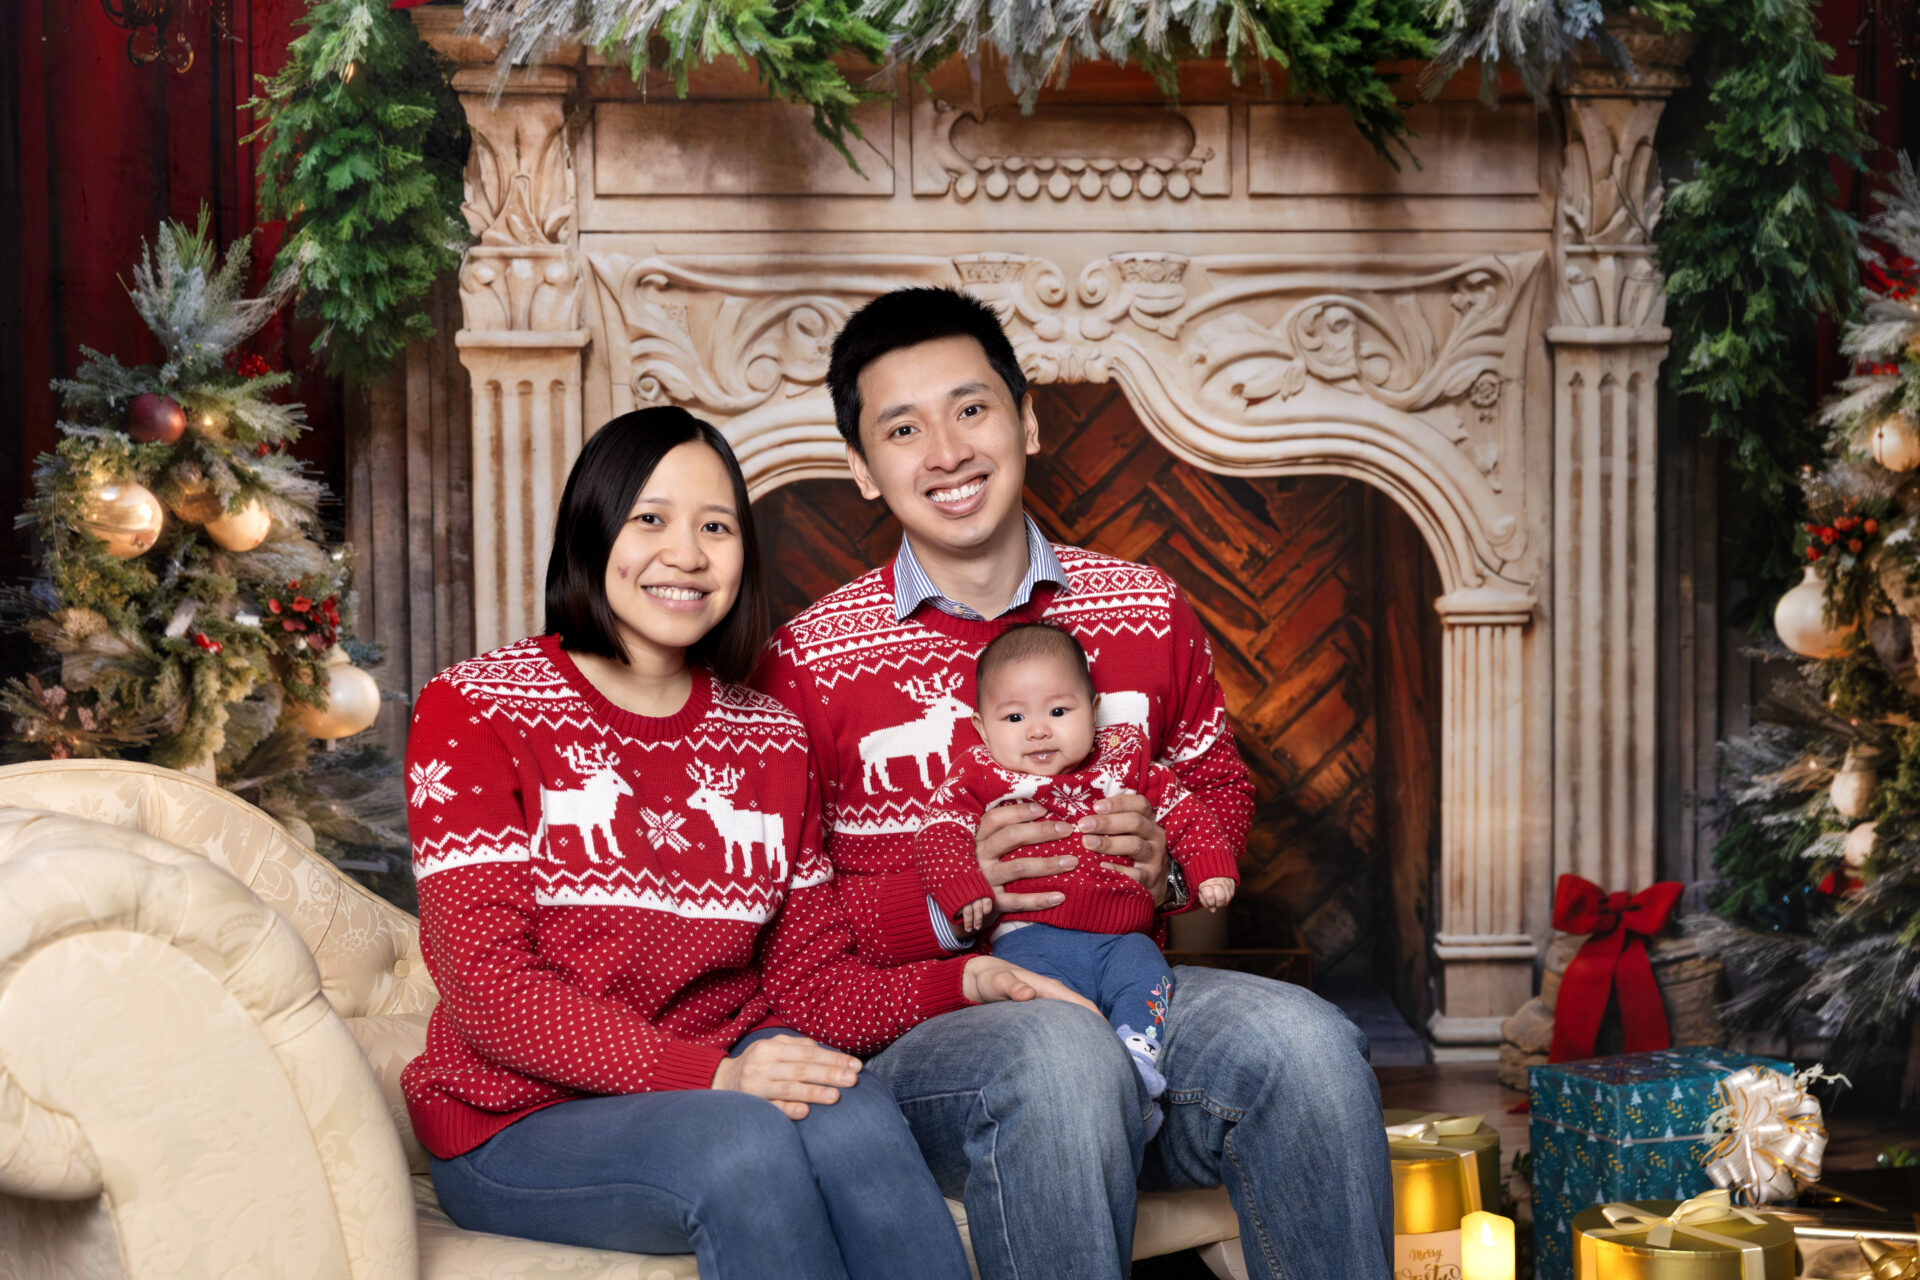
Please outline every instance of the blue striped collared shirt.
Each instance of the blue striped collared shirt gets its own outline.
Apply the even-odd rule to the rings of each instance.
[[[904,533],[894,563],[894,613],[897,620],[904,620],[922,604],[929,602],[946,613],[968,620],[984,620],[977,611],[944,595],[927,574],[915,555]],[[1045,581],[1064,591],[1068,589],[1067,577],[1051,546],[1031,517],[1023,515],[1029,564],[1007,607],[1007,611],[1028,604],[1035,586]]]

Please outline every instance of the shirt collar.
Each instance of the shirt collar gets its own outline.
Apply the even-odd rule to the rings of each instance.
[[[983,620],[976,611],[943,595],[927,574],[915,555],[908,538],[904,533],[894,563],[894,614],[897,620],[905,620],[922,604],[930,601],[944,612],[969,620]],[[1069,588],[1066,574],[1051,546],[1031,517],[1023,513],[1029,566],[1007,607],[1008,611],[1029,603],[1034,589],[1039,583],[1051,583],[1063,592]]]

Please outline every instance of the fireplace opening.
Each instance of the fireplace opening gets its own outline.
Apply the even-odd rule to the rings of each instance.
[[[1218,953],[1305,948],[1313,981],[1380,1039],[1395,1011],[1413,1028],[1425,1028],[1434,1005],[1428,972],[1439,838],[1440,626],[1432,602],[1443,592],[1437,567],[1417,528],[1389,497],[1364,482],[1335,476],[1237,477],[1212,474],[1174,457],[1150,436],[1115,385],[1061,385],[1034,388],[1043,452],[1028,461],[1028,509],[1050,537],[1159,567],[1177,581],[1212,636],[1215,665],[1256,790],[1256,812],[1242,868],[1243,885],[1224,920],[1182,919],[1171,949]],[[806,480],[785,485],[755,502],[778,621],[894,554],[899,528],[880,504],[863,501],[851,480]]]

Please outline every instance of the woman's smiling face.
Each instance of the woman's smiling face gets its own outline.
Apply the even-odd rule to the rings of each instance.
[[[720,456],[704,443],[688,442],[669,451],[639,490],[609,555],[605,575],[605,594],[630,661],[646,653],[671,660],[724,620],[739,593],[745,556],[732,480]]]

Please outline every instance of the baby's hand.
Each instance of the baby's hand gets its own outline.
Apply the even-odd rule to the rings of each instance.
[[[993,905],[993,900],[990,896],[967,903],[961,910],[960,921],[963,932],[970,935],[978,932],[984,923]]]
[[[1215,877],[1202,882],[1198,888],[1197,894],[1199,903],[1211,912],[1228,904],[1235,892],[1235,882],[1229,877]]]

